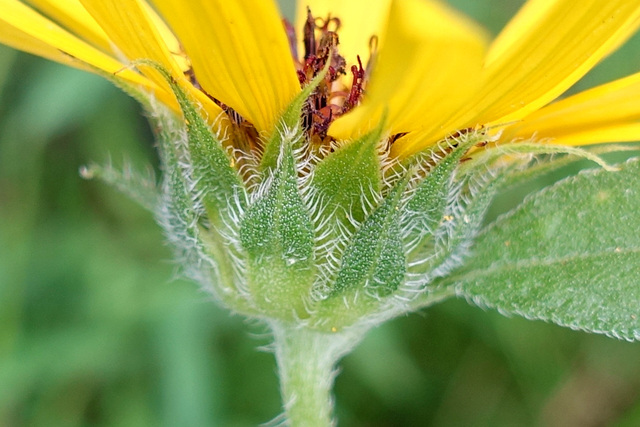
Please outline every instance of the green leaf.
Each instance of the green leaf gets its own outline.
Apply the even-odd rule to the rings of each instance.
[[[332,153],[319,163],[314,170],[311,185],[321,203],[323,214],[319,216],[318,221],[322,223],[328,217],[333,221],[351,227],[354,222],[359,223],[363,221],[366,214],[362,205],[372,204],[381,187],[381,166],[378,148],[382,133],[381,127],[356,140],[345,144]]]
[[[349,289],[361,289],[378,296],[385,296],[395,291],[403,281],[406,269],[404,253],[400,229],[397,218],[399,213],[396,208],[407,181],[402,181],[384,202],[365,221],[354,235],[350,244],[345,251],[332,293],[338,295]]]
[[[165,229],[169,240],[177,250],[178,260],[192,278],[198,281],[231,307],[247,314],[254,313],[254,308],[243,294],[242,283],[237,279],[241,261],[236,246],[222,236],[230,227],[235,228],[236,211],[244,209],[247,203],[246,191],[239,175],[222,145],[202,116],[201,111],[166,69],[153,61],[139,60],[134,64],[148,66],[158,71],[167,81],[174,93],[183,113],[182,121],[175,115],[163,108],[153,109],[165,178],[164,189],[164,205],[158,215],[158,220]],[[186,142],[183,134],[186,127]]]
[[[407,247],[408,277],[407,287],[413,289],[412,301],[420,307],[422,297],[431,302],[429,295],[416,296],[417,292],[421,292],[437,278],[442,276],[459,266],[461,255],[466,253],[467,249],[482,226],[485,214],[499,186],[501,179],[493,176],[483,167],[462,173],[460,161],[473,145],[483,140],[481,134],[468,134],[455,149],[434,166],[426,177],[411,193],[403,211],[402,225],[405,233],[405,247]]]
[[[531,155],[565,155],[577,158],[581,158],[589,160],[597,164],[606,170],[616,170],[610,166],[598,155],[609,152],[618,151],[618,146],[614,146],[598,150],[588,150],[578,147],[562,145],[556,145],[548,143],[542,144],[537,142],[519,141],[517,142],[507,143],[484,149],[476,155],[472,156],[470,160],[461,168],[464,173],[469,169],[473,169],[492,164],[505,156],[512,156],[512,162],[514,161],[513,156],[519,156],[520,162],[528,163],[531,159]]]
[[[528,198],[516,209],[497,220],[480,234],[464,267],[442,281],[441,285],[456,284],[459,294],[482,306],[493,307],[506,314],[517,314],[533,319],[540,319],[577,329],[604,334],[627,340],[640,339],[640,197],[640,163],[636,160],[622,165],[620,172],[609,172],[604,170],[588,171],[562,181]]]
[[[183,112],[188,138],[188,147],[190,156],[193,179],[196,187],[201,193],[202,200],[209,214],[211,220],[222,210],[228,209],[233,202],[237,200],[241,207],[245,205],[244,190],[240,177],[232,165],[229,157],[221,144],[213,134],[209,126],[203,118],[199,109],[173,79],[168,80]]]
[[[291,141],[285,140],[281,144],[281,152],[277,167],[263,191],[263,195],[249,206],[241,222],[240,239],[249,259],[249,286],[257,304],[267,312],[275,316],[292,315],[299,317],[307,316],[304,303],[310,292],[312,281],[312,276],[314,234],[312,224],[305,205],[298,191],[296,167],[291,145]]]
[[[198,223],[199,217],[195,210],[181,166],[181,154],[178,146],[174,142],[178,132],[179,126],[176,118],[168,114],[164,116],[155,118],[155,128],[164,175],[162,189],[163,194],[162,201],[164,205],[158,211],[158,221],[166,231],[169,241],[182,251],[177,257],[184,258],[183,264],[191,265],[198,263],[198,252],[200,244]]]
[[[565,147],[565,152],[559,151],[553,151],[553,148],[558,146],[552,146],[552,150],[546,156],[538,154],[533,158],[533,162],[521,170],[510,173],[501,187],[501,191],[505,191],[539,178],[545,175],[557,172],[561,168],[565,167],[582,159],[594,161],[593,157],[587,159],[584,153],[587,152],[591,155],[599,159],[596,163],[600,165],[605,169],[613,170],[604,160],[601,156],[606,154],[627,152],[632,151],[638,151],[637,146],[616,144],[607,144],[594,147],[591,147],[587,150],[574,147]],[[496,148],[492,148],[487,151],[496,150]],[[518,141],[512,145],[520,144]]]
[[[306,85],[287,107],[282,116],[273,133],[266,143],[265,148],[260,164],[260,170],[265,173],[276,167],[277,161],[280,153],[281,141],[286,139],[291,140],[294,147],[301,140],[300,127],[300,120],[302,116],[302,111],[309,97],[322,81],[325,77],[330,65],[331,61],[327,61],[327,63],[322,71],[315,76],[313,80]],[[297,139],[292,138],[292,135],[298,135]]]
[[[231,208],[236,202],[243,208],[245,204],[245,192],[241,179],[222,145],[214,135],[210,127],[203,117],[200,109],[190,98],[166,69],[159,64],[152,61],[140,60],[134,64],[149,66],[158,71],[167,81],[175,95],[183,114],[187,135],[188,158],[190,171],[185,177],[198,193],[198,197],[202,200],[211,221],[215,223],[219,214]],[[172,142],[177,145],[181,143],[179,139]]]
[[[402,218],[403,226],[424,236],[425,230],[432,235],[442,222],[447,204],[449,201],[454,174],[461,159],[464,155],[478,140],[471,138],[465,141],[448,154],[427,172],[427,175],[414,189],[406,203]],[[425,162],[425,158],[421,158],[417,161]],[[414,233],[408,233],[410,237]]]
[[[131,166],[125,166],[121,172],[109,164],[104,166],[93,164],[86,167],[81,168],[80,173],[83,178],[88,179],[92,179],[96,178],[112,186],[122,193],[126,195],[146,209],[155,213],[158,206],[159,192],[151,168],[147,169],[151,171],[145,176],[141,173],[133,170]]]
[[[174,249],[176,261],[187,276],[198,282],[223,302],[235,310],[248,314],[255,313],[254,307],[245,299],[240,287],[242,283],[237,280],[237,256],[234,246],[227,243],[216,228],[203,229],[203,217],[205,213],[199,203],[195,201],[192,169],[188,167],[188,147],[183,140],[183,123],[175,114],[163,109],[158,109],[153,116],[163,172],[162,195],[159,208],[156,212],[157,221],[164,229],[168,240]]]
[[[399,215],[398,207],[408,179],[401,180],[378,208],[369,216],[355,233],[345,251],[333,286],[327,298],[318,302],[313,311],[319,320],[319,324],[338,329],[350,324],[382,307],[382,299],[390,295],[405,281],[406,263],[401,232],[398,219]]]

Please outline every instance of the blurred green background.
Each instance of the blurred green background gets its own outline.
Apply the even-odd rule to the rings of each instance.
[[[99,78],[0,47],[0,426],[253,426],[272,419],[281,412],[273,356],[255,349],[269,342],[264,328],[224,313],[192,284],[179,279],[160,231],[148,213],[104,184],[80,179],[77,169],[90,162],[130,163],[139,168],[157,164],[152,138],[142,112],[135,102]],[[425,312],[395,320],[372,332],[354,353],[345,358],[335,386],[340,426],[640,426],[640,346],[516,318],[510,319],[452,300]],[[640,38],[635,37],[573,89],[577,90],[640,70]],[[510,0],[458,0],[450,2],[475,18],[495,34],[523,2]],[[496,203],[495,213],[514,203],[522,194],[512,193]],[[558,177],[549,177],[526,188],[542,187]],[[291,14],[291,1],[283,3],[283,9]]]

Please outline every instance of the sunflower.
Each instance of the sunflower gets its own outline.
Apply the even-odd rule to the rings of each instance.
[[[139,198],[155,213],[187,275],[199,282],[232,310],[266,322],[273,332],[287,418],[295,425],[331,425],[330,390],[336,362],[356,345],[367,330],[388,319],[458,295],[482,302],[475,294],[461,292],[455,281],[440,281],[466,262],[472,245],[479,241],[484,215],[491,200],[511,172],[522,172],[530,160],[501,162],[507,147],[524,154],[561,152],[576,154],[578,150],[559,146],[640,140],[640,73],[553,102],[600,61],[626,41],[640,26],[640,0],[529,0],[493,41],[478,25],[436,0],[300,0],[294,22],[283,21],[273,1],[77,0],[0,0],[0,43],[101,75],[133,93],[149,110],[159,141],[163,180],[144,187]],[[501,239],[486,255],[511,247],[511,238]],[[636,315],[624,317],[635,340],[637,336]],[[617,334],[599,325],[567,325]],[[609,191],[598,194],[599,201],[616,200]],[[617,242],[613,254],[625,252]],[[126,188],[132,179],[115,183]]]
[[[1,0],[0,43],[82,69],[112,74],[119,80],[150,94],[174,110],[179,108],[166,79],[154,69],[130,66],[140,59],[151,60],[166,68],[200,105],[215,127],[213,118],[228,116],[235,127],[242,127],[257,146],[261,136],[270,134],[286,107],[302,89],[328,62],[329,74],[312,96],[303,118],[308,135],[315,140],[350,140],[375,128],[384,117],[386,134],[391,135],[391,153],[399,157],[408,157],[461,130],[483,127],[496,129],[503,139],[554,139],[557,143],[581,144],[640,139],[638,96],[640,89],[640,73],[548,105],[633,34],[640,23],[640,3],[633,1],[609,1],[529,0],[493,41],[473,22],[439,2],[428,0],[377,0],[372,2],[316,0],[299,1],[295,23],[282,22],[276,3],[264,0],[188,2],[169,0],[30,0],[28,5],[17,0]]]

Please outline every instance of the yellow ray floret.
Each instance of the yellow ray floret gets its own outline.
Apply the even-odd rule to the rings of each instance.
[[[588,0],[577,2],[570,0],[529,0],[505,28],[491,45],[481,72],[477,78],[479,83],[477,92],[468,94],[468,99],[437,129],[418,138],[421,142],[408,149],[394,149],[398,154],[407,155],[427,147],[442,138],[462,128],[505,124],[522,118],[553,100],[583,76],[599,61],[626,40],[637,28],[640,21],[640,2],[624,0]]]
[[[231,1],[225,0],[195,0],[188,3],[176,0],[156,0],[155,4],[181,42],[192,63],[198,81],[207,92],[234,109],[256,126],[259,131],[269,131],[286,107],[300,90],[287,38],[274,2],[262,0]]]
[[[131,70],[123,69],[123,64],[106,54],[74,36],[25,5],[15,0],[0,0],[0,9],[4,10],[0,17],[0,42],[24,51],[75,67],[90,71],[97,69],[110,73],[115,73],[119,71],[118,77],[134,85],[143,87],[150,91],[155,92],[159,90],[157,86],[144,77]],[[171,100],[161,97],[161,99],[171,105]]]
[[[35,7],[40,11],[79,37],[105,52],[111,52],[112,44],[108,37],[98,24],[84,8],[79,0],[29,0],[29,3]]]
[[[152,60],[170,71],[173,76],[179,80],[185,80],[182,70],[167,46],[157,24],[149,13],[145,3],[139,0],[80,0],[86,9],[101,26],[113,42],[128,60],[133,61],[141,59]],[[203,106],[213,119],[221,113],[221,109],[202,93],[189,84],[185,84],[192,94]],[[167,92],[171,91],[164,77],[155,70],[148,67],[141,67],[141,71]]]
[[[477,90],[477,76],[480,71],[486,48],[487,38],[482,30],[462,16],[434,1],[413,0],[393,1],[385,36],[362,105],[334,122],[329,131],[331,135],[340,138],[348,138],[376,127],[383,111],[387,112],[390,133],[413,132],[397,142],[395,149],[399,152],[415,150],[415,135],[433,131],[468,99],[469,94]]]
[[[625,0],[582,0],[578,2],[571,0],[530,0],[506,27],[492,45],[483,71],[481,89],[463,112],[469,114],[469,124],[517,120],[547,104],[569,88],[615,47],[628,38],[631,33],[637,29],[640,15],[640,2]]]
[[[535,135],[538,138],[553,138],[554,142],[568,145],[631,141],[640,140],[640,73],[633,75],[586,91],[550,105],[528,116],[522,121],[511,126],[504,130],[503,139],[529,138]]]
[[[377,36],[377,49],[360,104],[332,122],[327,134],[338,139],[349,140],[377,127],[384,116],[386,133],[404,135],[393,143],[392,154],[403,158],[426,148],[458,130],[479,126],[498,126],[504,138],[554,138],[555,143],[579,144],[640,139],[640,77],[636,74],[547,106],[592,68],[599,61],[623,43],[640,27],[640,0],[529,0],[490,45],[483,30],[437,0],[298,0],[296,31],[299,43],[308,5],[316,19],[339,18],[339,52],[352,65],[359,54],[366,64],[370,51],[370,37]],[[300,91],[295,65],[275,1],[265,0],[194,0],[189,3],[173,0],[77,0],[29,0],[42,14],[18,0],[0,0],[0,43],[92,72],[104,71],[155,96],[175,111],[179,108],[164,78],[152,67],[129,68],[139,60],[151,60],[163,66],[202,105],[211,122],[229,106],[263,133],[270,133],[286,107]],[[339,117],[354,104],[335,114]]]

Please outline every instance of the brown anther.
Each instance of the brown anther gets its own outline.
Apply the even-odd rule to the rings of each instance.
[[[337,47],[339,43],[339,39],[337,33],[328,31],[322,34],[322,35],[318,43],[315,62],[313,66],[316,74],[322,70],[327,62],[328,60],[334,69],[331,82],[337,78],[338,74],[345,74],[344,69],[346,65],[344,58],[337,54]]]
[[[346,113],[359,104],[361,98],[364,92],[364,87],[365,71],[363,68],[361,60],[359,55],[357,56],[358,66],[354,65],[350,68],[353,75],[352,86],[349,94],[343,105],[342,110],[342,114]]]
[[[394,143],[399,139],[408,134],[408,132],[402,132],[391,135],[389,138],[389,143],[390,145]]]
[[[218,100],[217,99],[213,99],[216,104],[224,111],[234,124],[238,125],[242,125],[248,123],[237,111]]]
[[[307,77],[303,70],[297,70],[297,75],[299,82],[302,88],[307,82]]]
[[[306,60],[316,53],[316,45],[315,32],[316,26],[315,21],[312,15],[309,7],[307,7],[307,18],[304,25],[303,30],[303,40],[305,51],[304,59]]]
[[[326,76],[314,89],[306,101],[301,116],[302,126],[312,143],[324,143],[327,137],[327,132],[331,124],[336,118],[349,111],[360,103],[364,93],[367,73],[359,56],[357,64],[351,67],[352,83],[350,88],[345,87],[345,82],[340,79],[347,74],[345,58],[338,52],[339,40],[338,31],[341,27],[341,22],[339,18],[328,15],[326,19],[313,16],[311,9],[307,7],[306,19],[304,23],[302,34],[304,49],[304,57],[298,60],[292,50],[297,67],[297,76],[301,86],[307,85],[320,73],[326,70]],[[377,38],[373,37],[370,41],[371,57],[375,53],[377,46]],[[285,25],[290,43],[294,43],[290,33],[290,28]]]
[[[337,33],[331,31],[323,32],[317,47],[316,56],[320,58],[327,58],[332,51],[336,49],[339,43],[339,39]]]
[[[459,138],[462,136],[474,131],[474,128],[472,127],[468,127],[470,128],[460,129],[453,133],[449,135],[449,138],[454,139]]]
[[[313,122],[312,133],[318,135],[322,139],[326,138],[328,129],[330,125],[334,118],[334,111],[340,108],[338,106],[329,104],[314,112],[313,117]]]
[[[337,32],[341,26],[341,22],[339,18],[335,17],[331,17],[331,15],[328,15],[327,19],[317,18],[315,20],[316,27],[323,32]],[[329,29],[330,23],[334,23],[335,27],[333,29]]]
[[[195,88],[201,91],[204,91],[202,87],[199,83],[197,79],[194,71],[192,67],[183,72],[185,76],[188,80],[193,86]]]

